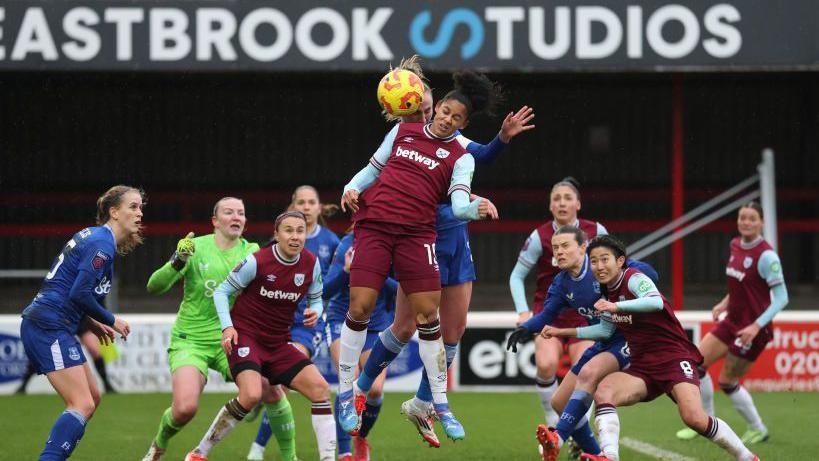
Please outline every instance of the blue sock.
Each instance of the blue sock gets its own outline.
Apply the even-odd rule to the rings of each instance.
[[[266,410],[262,407],[262,417],[255,441],[258,444],[262,446],[266,446],[270,439],[272,435],[272,430],[267,414]]]
[[[369,392],[374,381],[379,375],[400,353],[406,343],[399,341],[388,328],[379,334],[379,340],[375,344],[356,383],[359,389],[364,392]]]
[[[84,433],[87,421],[85,417],[79,412],[72,410],[65,410],[57,419],[52,428],[46,445],[39,458],[39,461],[62,461],[68,459],[78,444]]]
[[[338,396],[334,400],[334,416],[336,424],[337,447],[339,458],[343,455],[352,453],[351,442],[351,436],[345,431],[341,427],[338,421],[338,416],[340,413]]]
[[[586,453],[598,454],[600,449],[592,433],[587,420],[584,420],[585,415],[591,405],[593,399],[591,394],[582,390],[575,390],[561,415],[558,423],[556,429],[562,440],[566,441],[571,435]]]
[[[585,453],[594,454],[600,454],[601,450],[590,427],[588,420],[584,418],[582,421],[582,425],[578,426],[572,434],[572,437]]]
[[[362,415],[362,423],[359,432],[359,436],[366,438],[377,420],[382,404],[382,398],[373,399],[367,398],[365,409]]]
[[[417,399],[427,402],[431,402],[433,399],[431,390],[426,371],[422,373],[421,381],[416,394]],[[444,346],[446,351],[447,367],[448,369],[453,361],[457,351],[457,344],[446,344]]]

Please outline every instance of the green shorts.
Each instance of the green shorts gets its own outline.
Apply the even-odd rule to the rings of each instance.
[[[208,369],[212,369],[221,374],[226,381],[232,381],[232,377],[227,358],[219,343],[209,345],[205,345],[177,337],[172,335],[171,341],[167,351],[171,375],[177,369],[183,366],[195,366],[203,376],[207,379],[208,373]]]

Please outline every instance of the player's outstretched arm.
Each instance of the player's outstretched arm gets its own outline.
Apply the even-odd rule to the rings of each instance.
[[[150,276],[146,288],[149,293],[157,295],[167,292],[176,282],[183,278],[187,268],[186,264],[188,260],[195,252],[195,244],[193,240],[194,232],[189,232],[186,237],[178,241],[176,250],[173,254],[168,262],[158,269]]]
[[[595,325],[583,327],[563,329],[554,329],[556,330],[561,330],[552,336],[572,337],[573,336],[579,339],[600,340],[605,340],[611,337],[616,329],[615,325],[606,319],[601,319],[601,322]]]

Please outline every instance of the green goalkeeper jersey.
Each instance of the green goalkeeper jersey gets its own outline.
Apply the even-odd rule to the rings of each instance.
[[[168,262],[152,274],[147,285],[148,291],[154,294],[164,293],[179,280],[184,278],[183,298],[172,331],[172,335],[197,343],[219,344],[221,337],[221,328],[213,300],[213,292],[227,277],[232,269],[249,254],[259,250],[259,245],[240,238],[234,247],[223,251],[216,246],[214,234],[194,238],[195,252],[189,258],[182,270],[177,272]],[[230,301],[234,301],[235,295]]]

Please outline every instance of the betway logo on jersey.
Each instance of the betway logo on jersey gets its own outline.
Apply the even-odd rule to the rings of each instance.
[[[287,292],[280,290],[267,290],[264,286],[260,286],[260,295],[267,298],[272,299],[289,301],[296,302],[302,294],[295,292]]]
[[[417,162],[425,166],[430,170],[433,170],[441,163],[431,159],[421,154],[414,150],[404,149],[399,145],[395,153],[396,157],[403,157]]]
[[[736,279],[740,282],[742,282],[746,274],[744,272],[737,270],[732,267],[728,266],[730,267],[726,267],[726,275],[730,277],[732,277]]]

